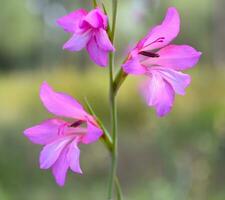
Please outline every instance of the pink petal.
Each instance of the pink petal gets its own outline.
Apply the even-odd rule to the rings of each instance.
[[[91,32],[89,31],[87,31],[81,34],[73,34],[73,36],[64,44],[63,49],[65,49],[71,51],[79,51],[84,48],[85,48],[87,44],[91,37]]]
[[[64,149],[60,155],[57,160],[52,167],[52,171],[53,175],[55,178],[56,183],[60,186],[63,186],[65,183],[66,175],[69,168],[69,163],[67,159],[68,150],[69,150],[67,146],[65,149],[64,147]]]
[[[24,135],[29,138],[30,141],[36,144],[40,144],[44,145],[49,143],[59,138],[59,133],[60,127],[64,126],[66,123],[65,121],[57,119],[49,119],[39,124],[27,129],[24,131]]]
[[[80,26],[83,28],[87,28],[87,24],[88,25],[93,28],[102,28],[106,29],[107,27],[107,16],[98,8],[97,8],[93,10],[88,13],[83,19],[83,21],[82,21]]]
[[[107,33],[104,29],[100,28],[99,30],[95,32],[96,39],[98,46],[102,49],[106,51],[115,51],[115,49],[112,44],[109,38]]]
[[[95,126],[91,123],[87,122],[87,133],[83,136],[81,141],[83,142],[81,143],[88,144],[95,142],[102,136],[103,132],[100,128]]]
[[[138,57],[134,57],[134,58],[129,59],[127,62],[122,65],[123,70],[128,74],[139,75],[146,73],[146,68],[142,65],[141,65],[139,60]]]
[[[56,161],[60,155],[63,149],[65,148],[69,141],[71,141],[72,138],[70,137],[63,137],[65,138],[61,138],[45,146],[42,150],[40,154],[40,168],[43,169],[47,169],[51,167]]]
[[[168,9],[167,12],[166,16],[161,25],[156,26],[150,30],[150,31],[148,34],[141,43],[142,43],[143,47],[142,50],[146,51],[155,49],[163,47],[170,43],[174,38],[178,35],[180,27],[180,19],[178,11],[176,10],[177,9],[172,7]]]
[[[66,94],[58,92],[56,92],[45,82],[44,82],[41,87],[40,92],[40,97],[42,102],[49,112],[50,112],[56,115],[64,117],[73,118],[83,120],[85,120],[87,114],[84,110],[82,106],[72,97]]]
[[[97,44],[97,42],[95,38],[92,38],[89,42],[87,46],[87,50],[92,60],[98,65],[103,67],[107,66],[108,60],[108,52],[100,48]]]
[[[57,24],[62,27],[65,31],[74,33],[75,32],[79,32],[79,25],[83,17],[87,15],[87,11],[83,9],[79,9],[79,10],[72,12],[67,15],[62,17],[57,20]]]
[[[146,100],[148,105],[155,108],[158,116],[161,117],[165,116],[168,112],[169,113],[173,105],[174,99],[174,92],[171,86],[165,81],[162,78],[158,73],[152,73],[151,79],[147,81],[144,85],[142,89],[142,93]]]
[[[69,149],[67,155],[67,159],[70,167],[73,172],[74,170],[74,172],[82,174],[82,171],[80,167],[80,163],[79,159],[80,155],[80,151],[77,145],[77,141],[74,141],[70,144]]]
[[[161,73],[161,77],[168,82],[176,93],[181,95],[185,95],[185,88],[188,87],[191,81],[191,77],[189,75],[176,71],[175,70],[162,67],[152,67],[152,70],[150,71],[154,71],[156,70],[160,75]]]
[[[177,70],[183,70],[188,69],[192,67],[197,64],[201,55],[201,52],[196,51],[195,49],[187,45],[170,45],[168,46],[167,46],[158,51],[157,54],[160,56],[157,58],[149,58],[142,62],[145,65],[149,66],[154,65],[158,65],[169,68]]]

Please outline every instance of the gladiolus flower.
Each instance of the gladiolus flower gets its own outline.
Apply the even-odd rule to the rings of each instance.
[[[86,48],[89,54],[91,59],[98,65],[102,66],[106,66],[108,62],[108,53],[115,50],[110,40],[106,31],[108,23],[108,17],[98,8],[97,8],[89,12],[83,9],[80,9],[70,13],[67,15],[62,17],[57,20],[58,25],[62,27],[65,31],[71,33],[72,37],[64,44],[63,49],[71,51],[79,51],[84,48]]]
[[[89,115],[77,101],[70,96],[64,93],[56,92],[45,82],[41,85],[40,93],[40,97],[43,104],[48,111],[53,114],[58,116],[52,119],[49,119],[24,131],[25,136],[32,142],[36,144],[44,145],[44,146],[40,154],[40,169],[47,169],[51,168],[56,181],[58,185],[63,186],[65,181],[66,175],[69,168],[74,172],[82,174],[79,161],[80,153],[78,146],[78,143],[89,144],[98,140],[102,136],[103,132],[98,125],[96,121],[93,116]],[[61,117],[72,119],[70,121],[66,121],[60,118]]]
[[[201,55],[201,51],[200,53],[190,46],[186,45],[169,45],[170,42],[178,35],[180,27],[180,19],[178,11],[172,7],[168,9],[168,10],[165,18],[161,24],[153,27],[143,39],[139,41],[135,48],[129,53],[128,58],[122,66],[124,71],[128,74],[139,75],[144,75],[148,77],[148,79],[142,87],[142,93],[146,100],[148,105],[155,108],[158,116],[161,117],[166,115],[171,109],[174,102],[175,94],[185,95],[185,88],[190,84],[191,80],[190,76],[181,72],[180,71],[192,68],[198,61]]]

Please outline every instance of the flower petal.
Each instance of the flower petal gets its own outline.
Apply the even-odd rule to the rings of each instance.
[[[79,159],[80,155],[80,151],[77,145],[77,141],[74,141],[70,144],[69,149],[67,154],[67,158],[69,165],[69,166],[71,169],[73,171],[77,173],[83,174],[82,173],[82,171],[80,167],[80,163]]]
[[[167,46],[158,51],[157,54],[160,56],[157,58],[149,58],[144,61],[143,64],[146,65],[150,66],[151,65],[158,65],[169,68],[177,70],[183,70],[188,69],[192,67],[197,64],[201,55],[201,52],[196,51],[195,49],[190,46],[186,45],[170,45],[168,46]]]
[[[139,60],[138,57],[134,57],[134,58],[129,59],[127,62],[122,65],[123,70],[128,74],[139,75],[144,74],[146,72],[146,68],[142,65],[141,65]]]
[[[107,21],[108,19],[106,15],[98,8],[97,8],[93,10],[88,13],[83,19],[83,20],[80,25],[83,28],[87,28],[87,25],[93,28],[102,28],[106,29],[107,27]]]
[[[84,110],[82,106],[72,97],[66,94],[58,92],[56,92],[45,82],[44,82],[41,87],[40,92],[40,97],[42,102],[49,112],[50,112],[56,115],[64,117],[73,118],[83,120],[85,120],[85,117],[87,114]]]
[[[174,7],[170,7],[167,11],[166,17],[165,18],[161,24],[152,28],[146,37],[139,43],[143,45],[143,46],[142,50],[146,51],[155,49],[163,47],[170,43],[174,38],[178,35],[180,27],[180,19],[178,11]]]
[[[68,143],[72,138],[70,137],[63,137],[65,138],[61,138],[45,146],[42,150],[40,154],[40,168],[43,169],[47,169],[51,167],[56,161],[60,155],[61,153]]]
[[[191,81],[191,77],[187,74],[185,74],[181,72],[175,71],[175,70],[162,67],[152,67],[152,70],[150,71],[157,71],[161,74],[162,78],[168,82],[176,93],[181,95],[185,95],[185,88],[188,87]]]
[[[52,171],[53,175],[55,178],[56,183],[60,186],[63,186],[65,182],[67,171],[69,168],[69,164],[67,159],[68,147],[64,148],[64,149],[60,155],[57,160],[52,167]]]
[[[115,51],[115,49],[112,44],[109,38],[107,33],[104,29],[100,28],[99,30],[95,32],[96,40],[99,47],[106,51]]]
[[[97,42],[95,38],[93,36],[92,38],[89,42],[87,46],[87,50],[92,60],[98,65],[103,67],[107,66],[108,60],[108,52],[100,48],[97,44]]]
[[[83,17],[87,15],[87,11],[83,9],[79,9],[75,11],[70,13],[69,14],[62,17],[57,20],[57,24],[62,27],[65,31],[75,33],[73,32],[77,32],[80,28],[79,27],[79,25]]]
[[[49,119],[39,124],[27,129],[24,131],[24,135],[29,138],[30,141],[36,144],[40,144],[44,145],[50,143],[55,140],[59,138],[59,131],[60,127],[64,126],[66,123],[65,121],[57,119]]]
[[[142,92],[143,95],[146,100],[148,105],[155,108],[158,116],[161,117],[165,116],[168,112],[169,113],[173,105],[174,99],[174,92],[171,86],[165,81],[163,79],[158,73],[152,73],[152,75],[150,79],[143,85]]]
[[[82,138],[81,142],[85,144],[89,144],[95,142],[102,136],[103,132],[99,127],[93,125],[92,123],[88,122],[87,123],[87,132]]]
[[[86,32],[79,34],[73,34],[73,36],[64,44],[63,49],[65,49],[71,51],[79,51],[84,48],[85,48],[87,44],[91,37],[91,33],[90,31],[86,31]]]

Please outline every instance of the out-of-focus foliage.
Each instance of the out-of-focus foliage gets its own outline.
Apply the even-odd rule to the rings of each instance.
[[[168,6],[175,6],[179,9],[181,16],[181,34],[174,42],[180,44],[185,43],[190,44],[203,52],[201,64],[191,71],[193,79],[192,83],[185,96],[177,96],[174,107],[169,116],[160,119],[155,116],[154,111],[146,106],[138,92],[138,79],[129,77],[121,88],[118,99],[120,145],[119,143],[120,156],[118,172],[121,178],[126,200],[225,200],[225,176],[224,172],[225,158],[225,64],[215,65],[218,55],[224,59],[225,45],[220,45],[224,40],[224,35],[222,31],[224,24],[223,0],[119,0],[117,40],[118,59],[116,63],[118,68],[129,48],[138,40],[147,33],[150,27],[161,22]],[[83,177],[70,173],[65,187],[61,189],[56,185],[50,171],[40,170],[38,164],[38,155],[41,147],[30,143],[22,134],[24,129],[52,116],[43,108],[38,95],[40,84],[46,79],[56,90],[70,93],[82,102],[86,96],[106,125],[110,127],[109,121],[108,96],[107,92],[108,86],[107,69],[99,68],[92,65],[85,52],[74,53],[62,51],[62,44],[70,37],[55,25],[55,20],[66,13],[82,6],[87,9],[91,9],[91,0],[0,0],[0,112],[0,200],[67,200],[78,199],[105,200],[109,165],[108,154],[101,143],[81,146],[81,165],[84,172]],[[110,0],[103,0],[108,10],[110,6]]]

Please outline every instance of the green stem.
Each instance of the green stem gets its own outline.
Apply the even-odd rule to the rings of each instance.
[[[119,200],[123,200],[122,190],[120,184],[118,177],[116,177],[115,180],[115,184],[117,192],[117,199]]]
[[[117,150],[118,146],[117,137],[117,114],[116,101],[116,97],[113,88],[113,74],[114,58],[114,54],[112,53],[110,53],[110,66],[109,70],[110,76],[110,101],[111,117],[112,133],[112,137],[113,145],[111,155],[112,160],[111,167],[109,184],[108,193],[108,200],[112,200],[113,195],[114,183],[115,178],[116,174],[117,162]]]
[[[109,69],[110,89],[110,106],[111,116],[112,136],[112,141],[113,143],[111,157],[112,160],[110,174],[109,182],[108,195],[108,200],[112,200],[113,198],[114,185],[116,176],[117,167],[118,147],[117,128],[117,113],[116,98],[116,94],[114,91],[113,86],[114,66],[114,54],[112,51],[109,56]],[[115,33],[116,22],[117,12],[117,0],[113,0],[112,3],[113,14],[112,17],[112,28],[110,34],[110,38],[112,43],[114,43]]]
[[[96,7],[97,7],[97,1],[95,0],[93,0],[93,6]]]

